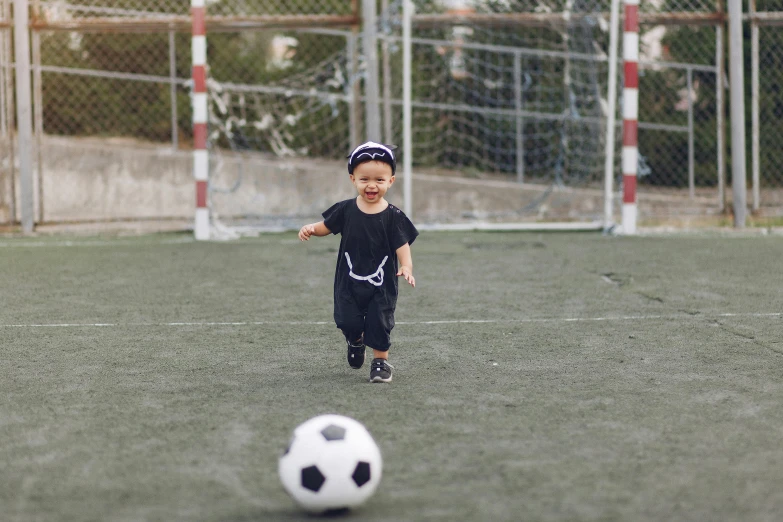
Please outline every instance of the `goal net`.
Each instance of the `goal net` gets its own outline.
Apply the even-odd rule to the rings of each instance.
[[[233,236],[237,233],[298,228],[307,220],[315,219],[338,198],[350,197],[348,177],[342,160],[350,146],[351,115],[356,103],[353,99],[350,63],[352,48],[350,31],[300,31],[281,33],[262,33],[255,45],[263,58],[257,61],[252,72],[222,67],[220,63],[209,65],[213,75],[207,81],[209,130],[208,137],[210,164],[209,195],[214,237]],[[212,36],[218,47],[230,47],[229,42],[235,35]],[[247,76],[255,76],[258,80],[249,82]]]
[[[399,152],[412,155],[413,216],[417,224],[437,226],[484,223],[573,222],[595,227],[603,215],[603,180],[608,28],[599,13],[600,4],[593,0],[570,0],[556,17],[532,10],[514,10],[505,2],[483,2],[454,9],[454,2],[418,2],[412,40],[412,150]],[[242,43],[258,55],[253,72],[228,67],[234,56],[222,58],[221,49],[230,49],[240,35],[210,34],[210,48],[218,48],[210,64],[211,77],[209,81],[210,205],[216,232],[229,235],[257,230],[297,228],[339,199],[350,197],[352,192],[345,167],[345,156],[357,140],[363,141],[363,115],[368,109],[362,87],[368,71],[362,54],[361,34],[345,30],[299,30],[261,32]],[[379,109],[385,142],[403,144],[401,1],[395,1],[378,17],[379,55]],[[389,200],[402,205],[402,183],[391,190]]]

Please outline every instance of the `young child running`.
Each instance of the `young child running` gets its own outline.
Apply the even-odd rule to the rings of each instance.
[[[347,357],[349,365],[356,370],[363,366],[367,346],[374,351],[370,372],[370,382],[391,382],[393,367],[387,362],[398,292],[398,279],[390,274],[403,277],[411,286],[415,287],[412,262],[411,245],[419,234],[416,228],[401,210],[388,203],[384,196],[395,181],[396,163],[392,147],[373,142],[367,142],[357,147],[348,157],[348,174],[359,196],[335,204],[323,213],[324,220],[303,226],[299,232],[299,240],[306,241],[312,236],[325,236],[331,233],[341,235],[334,285],[334,320],[345,336],[347,343]]]

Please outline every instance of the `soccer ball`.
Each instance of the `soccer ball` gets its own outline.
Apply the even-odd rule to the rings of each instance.
[[[320,513],[357,507],[364,503],[375,491],[381,479],[382,465],[380,450],[366,428],[356,420],[343,416],[330,414],[315,417],[296,427],[288,447],[279,460],[279,475],[285,489],[300,507],[312,513]]]

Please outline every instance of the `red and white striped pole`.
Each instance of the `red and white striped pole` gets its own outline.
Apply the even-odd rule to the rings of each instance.
[[[193,90],[192,103],[194,148],[193,159],[193,171],[195,180],[196,196],[196,204],[194,234],[196,240],[208,240],[210,235],[208,199],[208,164],[207,137],[207,118],[208,114],[206,82],[206,14],[205,0],[191,0],[192,34],[192,72]]]
[[[639,0],[624,0],[624,24],[623,47],[624,70],[623,113],[623,136],[622,159],[623,187],[622,224],[623,234],[635,234],[637,218],[637,193],[638,149],[638,71],[639,49],[639,29],[638,14]]]

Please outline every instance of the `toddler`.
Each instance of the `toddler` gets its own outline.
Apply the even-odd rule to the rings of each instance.
[[[366,347],[373,349],[373,359],[370,370],[370,382],[391,382],[393,367],[387,362],[398,292],[398,279],[387,275],[402,276],[406,282],[415,287],[412,262],[411,245],[418,235],[418,231],[402,211],[387,202],[384,196],[395,181],[396,163],[392,147],[369,141],[354,149],[348,157],[348,174],[359,196],[335,204],[323,213],[324,220],[303,226],[299,232],[299,240],[306,241],[312,236],[325,236],[331,233],[341,235],[334,285],[334,321],[345,336],[347,343],[347,360],[352,368],[359,369],[364,365]]]

